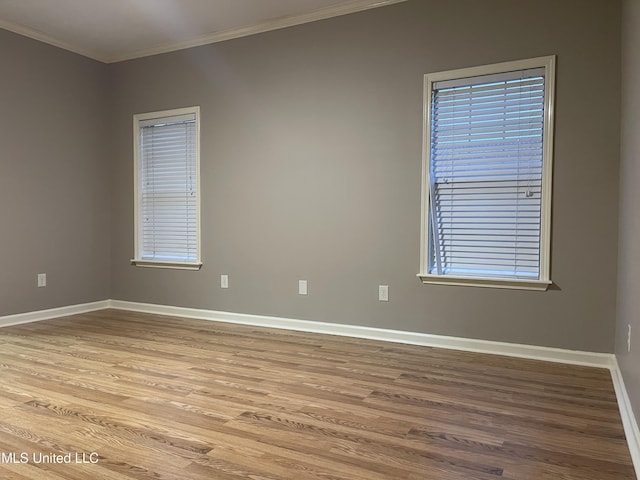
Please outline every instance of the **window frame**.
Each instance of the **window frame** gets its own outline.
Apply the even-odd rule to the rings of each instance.
[[[499,63],[426,74],[424,78],[422,174],[421,207],[420,270],[418,276],[424,284],[436,284],[534,290],[545,291],[552,283],[550,278],[551,254],[551,217],[554,121],[556,62],[556,55],[547,56]],[[433,87],[436,82],[531,69],[545,68],[545,87],[543,133],[543,159],[541,203],[539,279],[518,279],[506,277],[494,277],[440,275],[429,273],[430,244],[429,237],[429,226],[431,213],[430,184],[431,144],[431,108]]]
[[[189,107],[136,114],[134,114],[133,119],[134,173],[133,177],[134,183],[134,258],[130,260],[132,265],[140,267],[162,268],[188,270],[198,270],[202,267],[201,252],[201,204],[200,167],[200,106]],[[144,259],[142,253],[142,225],[140,221],[142,204],[142,190],[140,184],[142,173],[143,161],[141,154],[141,123],[150,120],[161,119],[183,115],[195,115],[195,129],[196,139],[195,143],[196,177],[195,183],[196,189],[196,261],[172,261]]]

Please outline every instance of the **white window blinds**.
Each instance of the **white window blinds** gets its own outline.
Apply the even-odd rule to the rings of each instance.
[[[197,156],[198,144],[198,129],[196,112],[138,120],[139,133],[138,210],[138,259],[144,261],[176,263],[199,263],[198,160]]]
[[[443,276],[521,279],[540,280],[541,256],[541,209],[543,178],[545,98],[545,68],[534,69],[434,82],[431,90],[429,165],[429,274]]]

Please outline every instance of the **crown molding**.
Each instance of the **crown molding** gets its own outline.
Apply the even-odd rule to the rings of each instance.
[[[23,36],[105,63],[113,63],[182,50],[280,29],[335,17],[386,6],[407,1],[408,0],[353,0],[348,2],[317,10],[308,13],[283,17],[254,24],[211,33],[193,39],[115,55],[104,55],[57,39],[36,30],[20,25],[0,20],[0,29],[4,29]]]
[[[353,1],[317,10],[309,13],[284,17],[246,26],[216,32],[185,41],[168,44],[147,49],[139,50],[131,53],[113,56],[106,59],[106,63],[113,63],[182,50],[194,47],[206,45],[266,32],[303,24],[381,7],[403,2],[408,0],[353,0]]]
[[[39,31],[26,27],[22,25],[4,21],[0,19],[0,28],[32,39],[61,49],[66,50],[103,63],[108,63],[108,58],[99,54],[99,53],[78,47],[62,41],[58,40]]]

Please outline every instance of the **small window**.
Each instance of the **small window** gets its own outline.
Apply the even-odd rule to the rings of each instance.
[[[135,257],[131,262],[138,266],[191,269],[201,268],[200,249],[199,125],[199,106],[181,109],[134,115],[135,211]]]
[[[420,278],[426,283],[438,283],[546,290],[550,283],[550,235],[555,57],[547,57],[425,75],[425,94],[421,263]]]

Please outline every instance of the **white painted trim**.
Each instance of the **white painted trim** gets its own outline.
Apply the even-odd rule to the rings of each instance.
[[[133,265],[138,267],[153,268],[171,269],[184,270],[200,270],[202,266],[202,262],[195,263],[177,262],[147,261],[149,260],[130,259],[130,263]]]
[[[87,50],[65,42],[56,39],[41,32],[27,27],[2,20],[0,20],[0,28],[50,45],[89,58],[105,63],[107,64],[108,58],[94,51]]]
[[[324,8],[305,14],[290,16],[269,20],[259,23],[212,33],[188,40],[122,54],[106,58],[106,63],[112,63],[181,50],[204,45],[211,44],[233,39],[285,28],[353,13],[403,2],[407,0],[353,0],[353,1]]]
[[[201,135],[200,106],[192,106],[183,108],[135,114],[133,116],[133,128],[134,160],[133,164],[134,194],[134,258],[130,261],[132,265],[140,267],[198,270],[202,267],[201,254],[201,193],[200,170],[200,152]],[[143,226],[140,220],[140,213],[142,206],[142,192],[140,186],[142,167],[140,135],[143,122],[147,120],[161,120],[168,117],[177,117],[195,115],[196,142],[195,140],[196,172],[196,235],[197,249],[195,262],[174,262],[142,259],[142,230]]]
[[[545,114],[543,128],[543,146],[544,150],[543,157],[542,200],[541,210],[540,251],[540,278],[548,280],[551,278],[550,261],[551,254],[552,190],[553,185],[552,180],[554,149],[554,129],[555,109],[556,55],[539,58],[545,62]]]
[[[552,283],[550,279],[550,267],[551,245],[550,239],[551,221],[553,150],[556,61],[556,55],[546,56],[432,73],[424,74],[423,95],[423,130],[421,190],[420,270],[419,276],[424,284],[445,284],[499,288],[507,288],[545,291]],[[545,84],[543,142],[543,161],[540,236],[540,248],[539,281],[529,281],[510,279],[487,279],[476,277],[449,277],[445,275],[429,274],[429,247],[430,241],[428,237],[431,202],[429,191],[430,183],[431,145],[431,122],[432,94],[435,82],[461,79],[530,69],[544,68]]]
[[[492,288],[513,289],[542,291],[546,291],[552,283],[551,281],[539,280],[506,279],[494,278],[470,277],[441,276],[428,274],[418,274],[418,276],[424,284],[454,285],[459,286],[487,287]]]
[[[351,325],[319,322],[287,318],[226,312],[113,300],[109,303],[111,308],[139,312],[256,326],[376,340],[492,354],[603,368],[610,368],[612,355],[608,354],[577,351],[546,347],[454,337]]]
[[[176,51],[243,37],[289,27],[340,16],[403,2],[407,0],[352,0],[352,1],[336,5],[299,15],[287,16],[258,23],[207,34],[193,39],[115,55],[107,55],[94,51],[87,50],[59,40],[35,30],[16,24],[0,20],[0,28],[85,56],[104,63],[112,63]]]
[[[628,445],[636,473],[640,478],[640,434],[620,369],[615,355],[528,345],[409,332],[377,328],[302,320],[269,316],[245,314],[115,300],[105,300],[96,302],[0,317],[0,327],[23,324],[110,308],[122,310],[255,326],[376,340],[514,357],[601,368],[606,368],[610,370]]]
[[[80,314],[109,308],[111,304],[111,300],[104,300],[95,302],[42,310],[4,316],[0,316],[0,327],[4,327],[29,323],[52,319],[66,316]]]
[[[617,369],[617,362],[612,354],[598,353],[529,345],[429,334],[343,324],[329,323],[270,316],[237,313],[117,300],[106,300],[5,316],[0,316],[0,327],[23,324],[110,308],[130,311],[246,325],[376,340],[499,355],[602,368]]]
[[[621,371],[618,364],[617,357],[613,354],[612,364],[610,368],[614,387],[627,442],[635,470],[637,476],[640,478],[640,432],[631,404]]]

